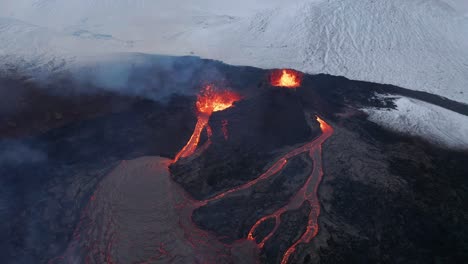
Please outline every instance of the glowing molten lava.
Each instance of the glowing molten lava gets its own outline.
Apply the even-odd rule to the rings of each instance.
[[[213,112],[221,111],[231,107],[235,101],[240,100],[240,96],[232,91],[216,91],[212,85],[207,85],[201,92],[198,96],[198,99],[196,103],[197,110],[201,113],[205,113],[210,115]]]
[[[296,88],[300,86],[301,86],[302,76],[302,74],[296,71],[288,69],[284,69],[282,70],[278,70],[273,72],[270,77],[270,82],[272,86],[284,87],[289,88]]]
[[[322,161],[322,145],[333,133],[333,128],[317,115],[316,120],[320,125],[322,133],[319,137],[297,148],[292,150],[281,157],[269,168],[262,174],[255,179],[244,184],[225,191],[203,201],[192,201],[193,210],[206,205],[211,202],[219,200],[231,194],[251,187],[260,182],[268,179],[280,172],[286,166],[290,159],[303,153],[306,151],[313,162],[313,170],[302,187],[289,201],[285,206],[272,213],[260,218],[252,227],[247,236],[247,239],[256,242],[255,236],[255,232],[260,225],[265,221],[271,219],[275,219],[275,226],[257,245],[259,249],[263,249],[266,242],[274,235],[281,223],[281,215],[288,211],[298,209],[304,203],[308,203],[311,208],[308,217],[308,221],[306,229],[299,239],[294,242],[284,253],[280,264],[285,264],[289,262],[291,255],[295,252],[298,245],[304,243],[308,243],[318,234],[318,219],[320,212],[320,206],[317,194],[318,188],[323,176]]]
[[[210,203],[224,198],[239,191],[247,189],[252,187],[258,183],[269,179],[278,173],[282,171],[291,159],[305,152],[308,153],[309,157],[313,162],[313,169],[305,183],[298,192],[294,194],[286,205],[279,209],[258,219],[249,232],[246,239],[256,242],[259,249],[263,249],[266,243],[277,231],[281,223],[281,217],[283,213],[300,208],[304,203],[308,203],[311,208],[308,217],[308,221],[305,232],[294,242],[287,248],[282,257],[281,264],[287,264],[299,244],[308,243],[318,234],[318,219],[320,212],[320,206],[317,194],[318,188],[323,176],[322,161],[322,145],[333,133],[333,128],[318,116],[315,117],[320,126],[322,134],[312,141],[292,150],[281,157],[269,168],[255,179],[241,185],[217,194],[212,197],[205,200],[192,200],[188,196],[186,201],[181,204],[190,220],[194,210]],[[174,161],[175,162],[182,157],[187,157],[194,154],[198,145],[202,131],[205,129],[209,138],[200,151],[208,147],[210,143],[211,129],[208,124],[210,116],[214,112],[223,110],[233,106],[234,102],[239,100],[241,96],[229,91],[215,91],[212,86],[207,86],[199,95],[196,103],[198,120],[193,133],[190,139],[181,151],[177,155]],[[300,86],[300,77],[299,73],[289,70],[282,70],[280,78],[275,81],[272,78],[272,85],[287,87],[296,87]],[[256,231],[262,223],[272,218],[275,222],[275,225],[271,231],[257,243],[256,238]],[[223,132],[227,140],[227,134],[224,130],[227,125],[227,120],[223,124]],[[199,230],[201,238],[207,236],[203,231]]]
[[[310,207],[306,229],[301,236],[289,245],[282,255],[281,264],[293,263],[292,256],[300,244],[309,243],[318,233],[318,219],[320,212],[320,205],[317,194],[318,188],[323,177],[322,150],[322,145],[333,133],[333,128],[318,116],[316,120],[320,125],[322,134],[313,140],[293,149],[277,159],[265,172],[254,179],[246,183],[217,194],[205,200],[193,200],[178,184],[167,181],[149,181],[150,184],[168,184],[169,191],[152,198],[157,198],[173,205],[175,210],[171,210],[167,213],[177,215],[176,224],[171,225],[175,230],[174,234],[155,236],[158,241],[151,250],[143,249],[151,255],[148,259],[137,263],[170,263],[183,252],[184,256],[193,255],[195,261],[187,261],[187,263],[232,263],[231,255],[237,247],[236,243],[228,245],[221,243],[215,235],[201,229],[193,223],[192,218],[194,210],[249,188],[254,188],[257,183],[269,180],[282,171],[291,159],[305,152],[313,162],[313,170],[308,176],[304,184],[290,199],[283,207],[258,219],[245,238],[237,241],[241,243],[250,240],[250,245],[256,245],[260,251],[279,229],[282,214],[286,212],[300,208],[304,203],[308,203]],[[73,240],[63,255],[49,261],[49,264],[57,263],[76,263],[79,252],[85,252],[83,263],[104,263],[109,264],[120,263],[113,255],[122,247],[136,248],[133,244],[137,246],[148,244],[132,243],[119,233],[122,228],[119,218],[128,221],[118,210],[123,208],[129,212],[130,207],[120,207],[126,204],[129,199],[122,195],[114,195],[127,193],[122,191],[115,192],[129,175],[144,172],[145,178],[152,179],[163,179],[153,175],[163,175],[169,165],[167,161],[156,165],[138,162],[128,166],[124,160],[120,167],[129,169],[116,170],[112,177],[107,177],[109,183],[113,183],[110,187],[103,188],[106,192],[102,193],[101,187],[106,185],[100,184],[88,203],[73,235]],[[209,114],[200,111],[194,133],[187,144],[177,156],[180,157],[191,151],[195,151],[201,131],[205,129],[209,139],[212,131],[208,125]],[[265,221],[273,218],[275,224],[271,231],[258,243],[256,237],[256,231]],[[141,205],[145,211],[158,210],[168,210],[164,205],[154,207],[152,202]],[[169,221],[173,218],[150,214],[148,218],[144,217],[140,220],[154,222],[154,217],[158,216],[156,221]],[[122,199],[109,204],[107,200],[111,195]],[[154,185],[150,185],[143,193],[153,193]],[[183,238],[186,243],[173,247],[174,241],[180,242]],[[142,190],[141,182],[133,187]],[[130,200],[129,206],[135,206]],[[115,177],[120,180],[115,184]],[[198,99],[203,98],[202,92]],[[212,113],[215,108],[210,108]],[[134,202],[138,200],[130,199]]]
[[[174,162],[181,158],[183,158],[193,155],[198,145],[202,131],[206,128],[208,139],[203,148],[204,149],[211,143],[210,138],[211,134],[212,134],[210,126],[208,124],[211,113],[224,110],[233,106],[234,103],[242,98],[238,94],[227,90],[217,90],[211,85],[207,85],[200,93],[197,97],[196,107],[197,109],[197,123],[193,133],[188,142],[176,156]]]

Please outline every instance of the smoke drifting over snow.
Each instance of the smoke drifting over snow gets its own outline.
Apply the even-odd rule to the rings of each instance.
[[[156,56],[140,54],[113,54],[115,55],[82,58],[79,62],[74,63],[67,72],[70,78],[81,87],[93,87],[126,95],[133,95],[160,101],[166,99],[174,94],[180,94],[191,95],[196,93],[200,87],[200,83],[204,81],[213,81],[223,79],[223,77],[214,64],[210,64],[196,57],[185,57],[181,58],[161,56]]]
[[[136,53],[113,53],[106,55],[85,56],[68,63],[67,68],[61,68],[56,71],[32,70],[27,72],[21,71],[8,75],[0,76],[0,95],[8,101],[0,106],[0,114],[11,115],[14,111],[19,109],[20,101],[25,94],[24,90],[28,83],[40,88],[47,94],[67,97],[83,94],[87,95],[104,92],[110,92],[122,95],[136,96],[157,101],[164,102],[173,95],[195,95],[205,83],[215,83],[224,81],[224,76],[218,69],[222,64],[215,61],[202,60],[198,57],[178,57],[142,54]]]
[[[325,73],[360,80],[391,84],[411,89],[433,93],[461,102],[468,102],[468,93],[464,92],[468,82],[468,21],[466,0],[428,0],[418,1],[392,0],[370,1],[339,0],[283,1],[249,1],[233,2],[206,0],[194,2],[186,0],[171,1],[83,0],[58,1],[44,0],[7,0],[0,12],[0,24],[0,59],[36,69],[33,65],[54,69],[62,61],[68,62],[87,54],[102,54],[110,52],[137,52],[180,55],[192,54],[233,64],[254,66],[264,68],[292,68],[309,73]]]

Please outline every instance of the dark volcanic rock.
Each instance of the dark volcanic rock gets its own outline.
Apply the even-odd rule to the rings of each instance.
[[[312,171],[312,163],[304,154],[291,159],[284,169],[270,180],[259,183],[251,189],[240,192],[219,201],[213,202],[194,211],[193,217],[193,221],[202,228],[216,232],[224,240],[229,242],[246,237],[248,232],[258,219],[284,206],[295,193],[304,185],[305,181]]]
[[[101,113],[96,118],[72,123],[35,136],[0,140],[0,206],[0,219],[8,219],[0,228],[0,258],[8,263],[12,260],[16,263],[42,263],[61,254],[69,241],[82,209],[102,177],[119,161],[147,155],[163,155],[171,158],[185,144],[175,139],[189,136],[194,122],[191,100],[181,97],[176,97],[165,105],[137,98],[128,98],[127,107],[116,113]]]
[[[468,234],[468,228],[463,223],[468,220],[468,210],[466,206],[466,199],[468,167],[468,154],[454,152],[428,145],[420,140],[391,134],[360,118],[344,121],[344,127],[335,129],[335,136],[324,146],[324,158],[325,176],[319,192],[323,208],[320,223],[321,230],[310,246],[304,248],[303,253],[297,255],[294,261],[301,262],[307,259],[314,263],[437,263],[460,263],[468,260],[466,238]]]
[[[269,71],[250,67],[237,67],[198,58],[149,57],[144,61],[159,60],[163,62],[132,66],[128,86],[136,83],[140,89],[109,89],[104,91],[95,86],[90,91],[66,79],[48,80],[52,87],[42,87],[28,78],[4,78],[0,80],[0,122],[0,218],[4,221],[0,228],[0,258],[3,263],[44,263],[61,254],[71,239],[82,210],[102,177],[121,160],[147,155],[158,155],[173,158],[189,139],[196,121],[194,109],[196,91],[205,83],[213,82],[241,93],[244,99],[228,110],[214,113],[209,122],[213,130],[212,143],[201,155],[180,160],[171,167],[172,178],[195,198],[203,199],[257,177],[282,154],[312,139],[321,132],[312,114],[318,114],[333,126],[334,133],[323,146],[323,162],[324,176],[319,191],[321,210],[318,235],[308,244],[299,244],[289,263],[468,263],[468,249],[468,153],[439,148],[413,137],[406,137],[389,132],[366,120],[358,108],[370,106],[384,108],[395,108],[391,99],[376,99],[374,93],[403,95],[429,102],[466,115],[468,107],[441,97],[393,86],[349,80],[345,78],[327,75],[305,75],[302,87],[292,90],[271,87],[267,82]],[[311,161],[304,155],[293,159],[284,170],[268,180],[195,210],[193,222],[228,243],[244,237],[258,219],[284,205],[301,185],[312,167]],[[283,213],[279,229],[266,244],[261,256],[264,263],[278,263],[285,250],[302,234],[310,207],[305,203],[300,209]],[[263,238],[272,228],[274,221],[266,221],[255,233]],[[149,100],[174,91],[185,93],[163,102]],[[58,90],[71,88],[66,94]],[[222,127],[228,131],[226,140]]]
[[[266,165],[274,159],[276,151],[284,147],[307,142],[320,133],[316,123],[313,132],[309,126],[305,115],[298,98],[293,91],[274,89],[266,91],[261,95],[238,102],[234,107],[222,112],[212,114],[212,119],[214,135],[212,140],[213,144],[201,155],[192,159],[183,159],[171,166],[171,171],[175,181],[179,183],[193,196],[198,199],[204,199],[226,189],[239,185],[259,176],[263,171]],[[229,138],[225,140],[221,131],[222,120],[228,120]]]

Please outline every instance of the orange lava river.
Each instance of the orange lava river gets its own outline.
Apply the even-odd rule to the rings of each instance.
[[[181,158],[186,158],[194,153],[200,140],[201,133],[206,129],[208,137],[208,139],[204,146],[204,148],[208,147],[211,143],[210,139],[211,135],[211,129],[208,124],[209,119],[212,113],[215,112],[224,110],[233,106],[234,102],[240,100],[240,96],[234,92],[225,90],[218,91],[211,85],[207,85],[198,96],[196,104],[197,110],[197,122],[193,133],[188,142],[176,156],[174,162],[175,162]]]
[[[320,125],[322,133],[319,137],[287,153],[281,157],[261,175],[254,179],[244,184],[225,191],[205,200],[194,200],[189,198],[186,204],[182,205],[185,209],[189,209],[189,214],[192,214],[194,210],[207,204],[221,199],[233,193],[250,188],[260,182],[267,180],[281,171],[292,158],[306,152],[313,161],[313,170],[300,190],[292,196],[287,204],[276,211],[257,220],[250,230],[246,239],[255,242],[255,238],[254,234],[257,228],[265,221],[271,219],[275,219],[275,225],[271,232],[256,245],[260,250],[277,230],[281,222],[281,215],[287,211],[297,209],[304,203],[309,203],[311,209],[308,218],[307,226],[305,231],[298,240],[291,244],[284,254],[281,261],[282,264],[288,263],[291,256],[296,250],[297,245],[304,243],[309,243],[317,234],[319,229],[318,224],[318,219],[320,212],[320,206],[317,194],[318,187],[323,177],[322,160],[322,145],[333,133],[333,128],[317,115],[316,120]],[[187,153],[194,153],[199,136],[200,130],[204,127],[208,127],[208,120],[202,116],[197,123],[194,133],[187,144],[176,157],[188,157]],[[202,147],[199,151],[204,151]]]

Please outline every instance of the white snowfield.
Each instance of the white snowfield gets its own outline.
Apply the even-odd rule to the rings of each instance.
[[[309,73],[325,73],[344,76],[351,79],[391,84],[410,89],[429,92],[468,104],[468,0],[302,0],[286,1],[282,0],[232,1],[210,0],[165,0],[3,0],[0,6],[0,71],[13,68],[36,74],[63,69],[97,55],[122,52],[137,52],[157,54],[184,55],[192,54],[207,58],[220,60],[230,64],[254,66],[264,68],[292,68]],[[407,117],[423,122],[425,116],[405,113]],[[451,135],[452,130],[447,130],[444,134]],[[427,111],[434,108],[418,107]]]
[[[3,0],[0,9],[0,49],[0,55],[4,61],[14,61],[20,59],[25,63],[32,62],[46,65],[53,59],[57,60],[75,58],[87,53],[124,52],[140,52],[185,55],[192,53],[207,58],[218,59],[231,64],[255,66],[265,68],[289,67],[310,73],[326,73],[343,76],[353,79],[392,84],[411,89],[430,92],[458,101],[468,103],[468,7],[467,0],[375,0],[249,1],[245,0],[233,1],[200,0],[196,2],[185,0],[168,1],[154,0],[70,0],[66,1],[46,0]]]
[[[455,149],[468,150],[468,116],[467,116],[421,101],[404,97],[397,97],[394,102],[398,109],[362,109],[369,114],[369,120],[381,125],[391,130],[402,133],[408,133],[415,136],[419,136],[429,141],[438,143],[439,145]]]

